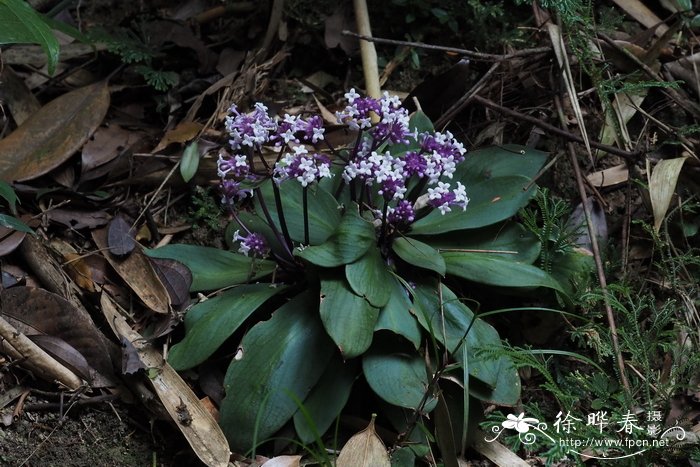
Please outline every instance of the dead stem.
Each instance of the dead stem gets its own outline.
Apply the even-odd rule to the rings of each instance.
[[[585,201],[587,196],[583,179],[576,155],[575,148],[572,142],[568,142],[567,147],[569,154],[571,164],[575,174],[578,189],[585,215],[586,223],[591,241],[591,247],[595,261],[597,274],[600,286],[603,293],[605,307],[610,330],[611,338],[620,376],[621,381],[627,396],[632,401],[632,394],[629,382],[626,373],[625,362],[621,352],[619,342],[614,314],[610,303],[609,292],[607,286],[607,280],[605,275],[596,233],[592,222],[590,209],[588,205]],[[566,123],[566,119],[564,115],[561,99],[555,95],[554,100],[559,118],[563,127]]]

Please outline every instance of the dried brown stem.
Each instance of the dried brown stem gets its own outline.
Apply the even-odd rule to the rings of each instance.
[[[492,101],[478,95],[474,95],[471,101],[477,102],[502,114],[530,123],[543,129],[544,130],[562,137],[574,142],[584,144],[583,138],[570,132],[554,126],[540,120],[536,118],[499,105]],[[629,152],[616,147],[607,145],[591,140],[590,146],[620,157],[633,161],[641,154],[641,151]]]
[[[570,158],[571,164],[575,174],[577,186],[582,203],[588,231],[591,242],[591,247],[595,261],[597,274],[600,286],[603,293],[605,310],[610,328],[611,338],[619,372],[620,379],[628,397],[631,397],[631,388],[626,374],[625,363],[620,347],[619,342],[614,314],[610,302],[609,293],[608,289],[596,233],[595,232],[589,205],[585,202],[587,196],[582,174],[577,159],[574,144],[569,142],[567,147]],[[558,115],[562,126],[566,124],[562,103],[560,98],[555,96],[555,103]]]
[[[360,34],[351,31],[343,30],[342,35],[355,37],[364,41],[372,42],[382,44],[404,46],[419,48],[430,50],[449,52],[456,53],[475,60],[484,61],[500,61],[514,58],[546,53],[551,52],[551,47],[541,47],[522,50],[507,54],[493,54],[478,52],[466,49],[434,45],[424,43],[420,42],[406,41],[378,38]]]
[[[36,375],[49,381],[56,381],[72,390],[76,390],[82,386],[82,381],[72,372],[58,362],[43,350],[31,341],[28,337],[21,333],[4,318],[0,317],[0,336],[5,342],[0,341],[0,352],[10,354],[13,358],[22,359],[20,364],[36,372]]]

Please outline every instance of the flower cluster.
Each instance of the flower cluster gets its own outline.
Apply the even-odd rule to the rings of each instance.
[[[344,95],[348,102],[345,110],[335,113],[339,123],[343,123],[356,130],[368,130],[376,142],[409,143],[409,138],[412,134],[409,129],[409,118],[408,111],[402,107],[398,97],[390,96],[386,91],[380,99],[375,99],[367,97],[363,98],[353,89]],[[373,118],[378,119],[377,123],[373,125]]]
[[[239,250],[238,251],[246,256],[253,255],[253,256],[264,257],[270,251],[263,236],[258,233],[250,233],[246,236],[240,235],[239,230],[235,230],[233,237],[233,242],[240,242]]]
[[[320,116],[314,116],[309,119],[305,119],[287,114],[279,120],[272,118],[268,113],[268,109],[264,104],[257,102],[250,114],[241,113],[235,104],[230,107],[229,111],[230,115],[226,116],[225,127],[231,137],[229,143],[234,150],[240,150],[245,148],[260,149],[264,145],[268,144],[276,146],[293,143],[306,143],[315,144],[324,139],[324,133],[323,122]]]
[[[378,211],[387,221],[396,226],[408,226],[416,219],[415,206],[407,199],[409,188],[417,187],[420,193],[427,188],[426,204],[446,214],[456,207],[466,209],[469,200],[466,194],[466,187],[459,182],[454,186],[448,182],[453,178],[457,165],[464,160],[466,149],[449,131],[419,132],[410,128],[408,111],[402,107],[399,99],[386,93],[378,99],[361,96],[352,88],[345,96],[347,104],[343,110],[335,113],[339,122],[359,131],[356,143],[347,156],[339,155],[345,164],[341,173],[345,185],[363,189],[357,193],[373,192],[384,199],[384,211]],[[252,177],[252,158],[266,146],[276,147],[280,155],[270,173],[277,184],[294,179],[304,187],[331,176],[331,159],[317,149],[325,139],[323,121],[320,116],[304,118],[287,114],[280,118],[269,116],[267,107],[258,102],[249,114],[241,113],[234,104],[225,122],[234,154],[221,153],[218,162],[218,173],[222,180],[223,201],[233,203],[253,194],[241,184]],[[244,238],[237,234],[241,242],[241,251],[250,252],[260,248],[253,233]]]
[[[293,153],[286,153],[275,166],[274,173],[275,182],[280,183],[285,180],[292,178],[296,179],[303,187],[307,187],[311,183],[320,179],[331,177],[330,166],[331,162],[327,155],[319,154],[312,154],[303,146],[294,146]]]
[[[311,155],[303,144],[316,144],[325,139],[323,121],[319,115],[307,119],[287,114],[281,119],[272,118],[268,113],[268,109],[263,103],[256,103],[252,112],[247,114],[240,112],[235,104],[231,106],[224,125],[230,136],[229,144],[235,152],[231,155],[222,150],[218,159],[218,175],[221,179],[222,203],[231,205],[253,194],[251,190],[243,188],[241,184],[244,180],[254,178],[251,173],[251,154],[261,150],[264,145],[280,147],[293,145],[293,153],[286,153],[276,165],[274,172],[275,179],[280,182],[289,178],[295,178],[304,186],[321,178],[330,176],[330,161],[326,156],[318,154]]]

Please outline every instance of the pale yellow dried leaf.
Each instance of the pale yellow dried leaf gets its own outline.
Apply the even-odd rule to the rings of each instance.
[[[686,158],[681,156],[681,158],[669,159],[658,162],[651,173],[649,181],[649,191],[652,207],[654,219],[654,230],[658,233],[668,210],[672,197],[674,193],[681,169]]]
[[[367,428],[351,437],[341,451],[336,461],[336,467],[390,467],[391,463],[388,453],[383,443],[376,433],[374,426],[374,417]]]
[[[629,173],[625,164],[621,164],[589,174],[586,178],[594,187],[604,187],[613,186],[627,181],[629,177]]]
[[[270,459],[264,463],[261,467],[300,467],[301,456],[295,455],[288,455],[284,456],[278,456]]]
[[[661,19],[642,3],[638,0],[612,0],[616,4],[637,21],[648,28],[658,25],[655,31],[656,36],[660,37],[668,30],[668,26],[661,24]]]

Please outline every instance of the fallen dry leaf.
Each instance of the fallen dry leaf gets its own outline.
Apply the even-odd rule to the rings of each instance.
[[[164,149],[171,144],[176,143],[185,143],[190,141],[196,137],[202,129],[203,125],[199,123],[190,121],[185,121],[176,126],[174,129],[167,131],[163,138],[152,152],[156,153]]]
[[[596,187],[606,187],[616,185],[627,181],[629,177],[629,173],[626,164],[621,164],[609,168],[592,173],[586,177],[591,184]]]
[[[140,359],[146,367],[157,370],[155,376],[150,381],[156,393],[178,428],[183,434],[196,454],[206,465],[214,467],[218,466],[225,467],[229,464],[230,452],[228,443],[220,427],[190,388],[163,358],[161,354],[156,350],[138,333],[132,329],[120,313],[107,294],[103,294],[101,300],[101,307],[107,321],[112,328],[116,335],[122,336],[130,341],[136,349]]]
[[[651,173],[649,180],[649,193],[651,201],[654,219],[654,230],[658,233],[668,210],[671,200],[676,188],[677,181],[686,158],[682,157],[680,158],[660,160],[651,172],[647,166],[647,173]]]
[[[278,456],[270,459],[264,463],[261,467],[300,467],[301,456],[297,455],[286,455],[282,456]]]
[[[374,426],[375,422],[373,417],[367,428],[351,437],[342,449],[336,461],[336,467],[390,467],[391,463],[387,450],[383,443],[376,433]]]
[[[100,332],[92,322],[76,311],[72,304],[58,295],[42,289],[34,289],[27,287],[14,287],[0,292],[0,314],[20,332],[31,338],[36,335],[48,336],[58,339],[36,338],[35,343],[58,360],[62,360],[82,377],[95,387],[116,386],[109,350],[103,341]],[[72,351],[62,341],[79,353],[90,366],[86,367]]]
[[[65,94],[47,104],[34,114],[13,132],[0,142],[0,179],[8,182],[29,180],[45,174],[57,167],[73,155],[85,142],[101,123],[104,118],[110,103],[110,95],[106,82],[100,82]]]
[[[111,125],[107,127],[101,127],[96,130],[94,134],[85,144],[82,149],[81,156],[81,171],[83,174],[114,159],[118,156],[126,149],[130,147],[138,141],[142,136],[134,131],[129,131],[124,129],[118,125]]]
[[[124,259],[120,259],[110,253],[107,238],[107,229],[92,230],[92,237],[98,247],[117,273],[143,302],[148,308],[158,313],[168,313],[170,302],[167,291],[161,282],[150,261],[142,252],[139,247]]]

